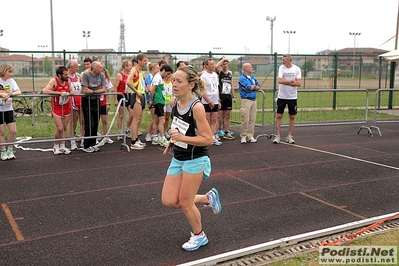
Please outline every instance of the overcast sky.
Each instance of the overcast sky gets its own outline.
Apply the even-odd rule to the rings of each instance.
[[[288,52],[289,35],[282,31],[296,31],[290,38],[290,54],[312,54],[326,49],[337,50],[345,48],[353,48],[355,39],[348,32],[358,32],[362,34],[356,37],[356,47],[370,47],[388,50],[395,50],[395,39],[398,9],[398,0],[382,0],[378,1],[366,0],[337,0],[333,1],[315,0],[262,0],[228,1],[203,0],[199,1],[181,0],[162,1],[158,0],[140,1],[117,0],[107,1],[77,0],[53,0],[54,50],[79,51],[86,48],[86,40],[82,35],[82,31],[91,31],[91,35],[88,39],[88,48],[111,48],[118,52],[120,32],[120,20],[122,16],[125,26],[125,44],[127,52],[154,50],[169,52],[197,52],[201,53],[210,51],[222,53],[270,53],[271,37],[270,21],[266,21],[267,16],[275,17],[273,32],[273,51],[280,54]],[[0,41],[0,46],[15,51],[42,51],[37,45],[48,45],[47,49],[51,51],[51,29],[50,0],[19,0],[5,1],[1,4],[0,29],[4,31]]]

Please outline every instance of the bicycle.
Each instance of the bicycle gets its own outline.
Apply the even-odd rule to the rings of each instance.
[[[44,97],[39,97],[29,96],[31,97],[26,97],[14,98],[13,101],[14,113],[14,117],[17,118],[22,117],[26,115],[32,116],[33,114],[35,115],[39,115],[43,114],[44,116],[51,113],[51,104],[50,100]],[[22,92],[23,95],[27,95],[29,93],[27,92]],[[40,91],[39,94],[42,94],[42,91]],[[29,101],[27,100],[30,99]]]

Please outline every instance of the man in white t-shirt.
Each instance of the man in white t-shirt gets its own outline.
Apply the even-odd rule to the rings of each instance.
[[[292,64],[292,60],[291,55],[287,54],[282,57],[282,64],[279,68],[278,77],[279,87],[277,103],[276,128],[276,135],[272,143],[280,143],[280,136],[281,120],[283,116],[285,107],[288,106],[288,111],[290,119],[289,123],[288,134],[286,138],[286,143],[294,144],[295,142],[292,136],[293,131],[295,122],[295,116],[297,113],[297,88],[301,86],[301,70],[297,65]]]
[[[218,146],[222,144],[217,138],[219,136],[216,132],[217,128],[218,116],[218,112],[220,107],[220,103],[218,85],[219,85],[218,76],[215,70],[215,64],[213,59],[209,58],[204,61],[204,71],[201,76],[200,79],[205,82],[206,89],[204,92],[201,100],[204,105],[205,110],[207,119],[210,125],[213,135],[213,144]]]

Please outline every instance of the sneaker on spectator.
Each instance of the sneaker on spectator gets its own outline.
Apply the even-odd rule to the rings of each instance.
[[[7,155],[8,159],[12,160],[10,159],[16,159],[15,152],[15,150],[14,149],[10,149],[7,151]]]
[[[214,138],[218,140],[219,142],[221,139],[219,135],[219,134],[216,133],[214,136]]]
[[[8,160],[8,154],[6,150],[2,151],[1,152],[1,160],[4,160],[2,161]]]
[[[141,136],[142,134],[142,132],[140,131],[138,131],[138,136]]]
[[[215,138],[217,137],[214,136],[212,141],[212,145],[218,146],[222,145],[222,142]]]
[[[77,145],[75,140],[71,140],[71,146],[70,150],[76,150],[77,149]]]
[[[161,139],[158,144],[163,147],[166,147],[168,145],[169,141],[165,138],[163,139]]]
[[[126,137],[131,139],[132,138],[131,131],[129,128],[126,128],[125,131]]]
[[[220,201],[219,196],[218,190],[216,188],[212,188],[211,190],[206,193],[206,195],[209,201],[209,205],[212,209],[214,214],[218,214],[221,212],[222,208]]]
[[[243,144],[247,143],[247,141],[246,137],[241,137],[241,143]]]
[[[223,137],[225,134],[226,133],[222,130],[218,130],[217,133],[220,137]]]
[[[83,149],[84,146],[84,139],[82,139],[80,145]]]
[[[137,141],[133,144],[131,144],[130,148],[136,150],[142,150],[145,148]]]
[[[228,132],[231,136],[232,135],[235,133],[229,130]]]
[[[117,140],[123,140],[123,136],[117,136]],[[122,134],[119,130],[117,134]]]
[[[103,141],[105,142],[103,143],[110,144],[114,143],[115,142],[108,137],[104,137]]]
[[[286,138],[286,142],[290,144],[295,144],[295,142],[291,135],[288,135]]]
[[[280,143],[280,136],[276,135],[273,140],[273,143],[277,144]]]
[[[138,139],[139,144],[144,147],[146,146],[146,143],[144,143],[139,140]]]
[[[54,155],[56,155],[61,154],[61,152],[59,148],[60,147],[55,147],[54,145],[53,150]]]
[[[98,152],[99,151],[99,147],[96,145],[95,145],[91,147],[94,152]]]
[[[248,138],[247,142],[250,143],[255,143],[258,141],[253,137],[249,138]]]
[[[164,135],[166,139],[170,139],[170,134],[169,136],[168,132],[165,131]]]
[[[157,136],[153,138],[152,141],[152,145],[158,145],[158,140],[159,140],[158,136]]]
[[[229,133],[225,133],[223,137],[223,139],[232,140],[234,140],[236,138]]]
[[[68,148],[64,147],[63,148],[59,148],[60,153],[66,154],[70,154],[71,152]]]
[[[97,133],[97,137],[98,136],[96,139],[97,143],[101,141],[101,139],[102,135],[99,133]]]
[[[99,142],[97,141],[95,146],[98,147],[104,146],[105,144],[105,138],[104,138]]]
[[[191,236],[189,240],[185,243],[182,246],[183,249],[187,251],[194,251],[198,249],[202,246],[206,246],[204,245],[208,244],[208,239],[205,233],[203,232],[202,231],[202,235],[194,235],[191,231]]]
[[[85,152],[90,153],[94,152],[94,149],[91,147],[87,147],[89,148],[83,148],[82,150]]]
[[[145,137],[145,141],[147,142],[151,142],[151,134],[149,133],[147,133]]]

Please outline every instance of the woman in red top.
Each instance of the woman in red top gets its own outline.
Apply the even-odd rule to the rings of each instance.
[[[69,95],[73,95],[73,90],[68,78],[68,69],[64,66],[59,66],[56,71],[56,77],[52,78],[46,86],[43,91],[44,94],[57,95],[51,98],[52,114],[56,128],[54,139],[66,138],[66,128],[69,120],[70,114],[70,102]],[[65,147],[65,140],[61,141],[55,141],[53,151],[54,154],[69,154],[70,150]]]

